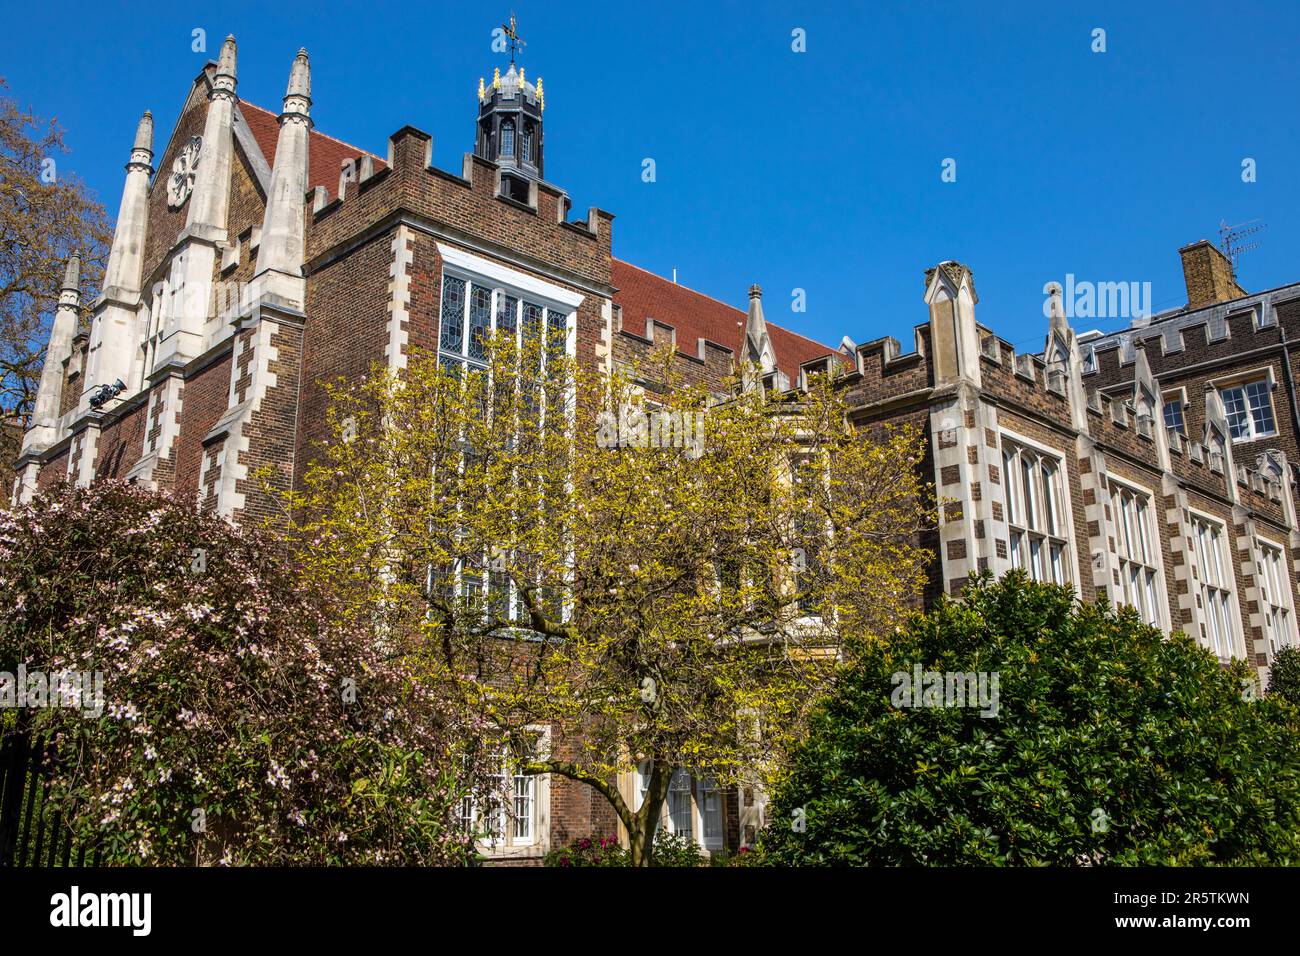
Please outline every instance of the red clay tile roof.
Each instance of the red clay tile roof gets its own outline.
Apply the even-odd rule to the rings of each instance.
[[[616,258],[612,262],[612,283],[618,290],[613,301],[621,307],[624,326],[637,334],[643,334],[647,316],[674,328],[678,350],[692,355],[697,354],[697,339],[702,338],[730,348],[738,356],[742,347],[747,313]],[[832,353],[842,357],[838,350],[780,327],[767,320],[768,332],[775,350],[779,369],[787,375],[792,386],[798,382],[799,364]]]
[[[308,190],[318,185],[325,187],[332,199],[337,193],[341,163],[347,159],[358,159],[363,155],[372,155],[366,151],[333,138],[313,129],[310,137]],[[265,157],[268,166],[273,165],[278,140],[279,124],[278,114],[240,99],[239,107]],[[380,157],[373,157],[376,172],[385,167],[385,162]]]

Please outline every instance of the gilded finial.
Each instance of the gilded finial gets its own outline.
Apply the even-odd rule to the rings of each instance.
[[[539,75],[536,85],[536,94],[540,107],[544,110],[544,96],[542,83],[542,79]]]
[[[500,72],[500,68],[496,67],[494,72],[493,89],[500,89],[501,85]]]
[[[484,78],[480,76],[478,84],[478,96],[479,100],[483,100],[485,97],[485,85]]]
[[[524,86],[525,80],[525,71],[522,66],[519,71],[519,84],[521,88]]]

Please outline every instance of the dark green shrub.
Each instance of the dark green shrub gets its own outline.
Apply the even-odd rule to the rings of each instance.
[[[1268,695],[1275,695],[1300,708],[1300,648],[1293,646],[1285,646],[1279,650],[1270,667],[1270,678],[1267,691]]]
[[[1182,634],[1169,638],[1140,622],[1132,611],[1079,605],[1068,588],[1033,584],[1016,572],[998,581],[975,581],[960,601],[945,601],[866,653],[821,709],[774,800],[760,845],[765,863],[857,865],[1300,864],[1300,727],[1295,709],[1277,700],[1243,701],[1244,663],[1222,669],[1215,657]],[[997,716],[984,717],[974,707],[894,707],[895,673],[913,673],[917,663],[927,672],[996,672],[999,676]]]
[[[703,864],[704,859],[697,844],[688,836],[672,834],[660,829],[655,836],[651,865],[658,867],[695,867]]]

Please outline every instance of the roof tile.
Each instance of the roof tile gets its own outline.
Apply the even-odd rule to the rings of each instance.
[[[614,302],[621,307],[625,326],[638,333],[643,329],[647,316],[675,329],[678,350],[690,354],[696,354],[696,341],[702,338],[730,348],[738,357],[741,353],[747,313],[616,258],[613,262],[612,281],[619,291],[614,295]],[[777,355],[778,368],[795,384],[801,363],[830,354],[841,354],[838,350],[783,328],[767,320],[768,331]]]
[[[309,167],[308,190],[322,185],[332,198],[338,192],[338,179],[342,162],[348,159],[358,159],[365,154],[373,156],[376,172],[387,165],[383,160],[367,151],[343,142],[313,129],[309,140]],[[277,114],[244,100],[239,100],[240,111],[244,117],[269,166],[273,164],[278,141],[279,119]]]

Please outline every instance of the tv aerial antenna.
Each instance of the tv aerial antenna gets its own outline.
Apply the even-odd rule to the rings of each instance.
[[[1242,240],[1263,230],[1267,224],[1258,219],[1254,219],[1231,227],[1222,219],[1219,229],[1221,250],[1231,263],[1235,278],[1238,268],[1239,259],[1242,254],[1259,248],[1261,243],[1257,241],[1243,242]]]

